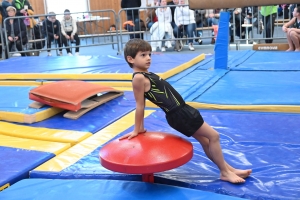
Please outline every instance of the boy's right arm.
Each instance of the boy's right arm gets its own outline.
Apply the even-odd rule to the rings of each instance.
[[[144,94],[145,88],[144,79],[145,81],[144,75],[140,74],[136,74],[133,79],[132,82],[133,90],[136,102],[135,124],[134,130],[132,132],[125,135],[118,139],[121,139],[119,140],[126,138],[130,139],[136,136],[140,133],[145,132],[144,125],[143,120],[144,122],[144,117],[145,99]]]

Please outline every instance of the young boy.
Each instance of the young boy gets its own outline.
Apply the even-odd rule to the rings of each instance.
[[[120,138],[121,139],[127,138],[130,139],[138,135],[139,133],[146,132],[144,128],[144,119],[145,97],[158,106],[166,113],[167,120],[170,126],[180,132],[189,137],[192,136],[201,144],[208,158],[216,164],[220,170],[220,176],[221,180],[228,181],[232,183],[242,183],[246,181],[242,178],[248,177],[253,170],[241,170],[233,168],[224,160],[219,140],[219,135],[216,131],[203,121],[199,111],[188,105],[185,102],[178,92],[167,82],[155,74],[148,71],[151,63],[151,48],[150,44],[143,40],[139,39],[132,39],[126,43],[124,53],[125,59],[134,72],[132,82],[134,94],[136,100],[136,104],[135,127],[133,132],[127,134]]]
[[[292,19],[287,23],[283,25],[282,30],[286,33],[289,46],[289,49],[286,51],[300,51],[300,7],[295,7],[293,13],[294,18]],[[288,27],[292,26],[292,28],[290,28]]]

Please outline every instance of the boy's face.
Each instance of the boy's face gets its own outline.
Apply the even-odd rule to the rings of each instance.
[[[151,64],[151,52],[149,51],[144,51],[146,52],[139,51],[135,57],[135,58],[130,57],[132,56],[127,56],[127,61],[133,65],[133,68],[138,69],[142,71],[147,71],[149,68]]]

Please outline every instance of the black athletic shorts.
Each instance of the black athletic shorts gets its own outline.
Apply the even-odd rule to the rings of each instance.
[[[167,113],[166,118],[169,125],[176,130],[189,137],[191,136],[203,125],[204,121],[198,110],[186,104],[177,110],[173,112]]]

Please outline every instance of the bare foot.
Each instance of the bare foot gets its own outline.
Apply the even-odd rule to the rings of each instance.
[[[252,173],[252,169],[243,170],[237,169],[234,168],[227,163],[226,164],[226,165],[230,171],[231,171],[237,175],[242,178],[247,178]]]
[[[300,51],[300,48],[296,48],[295,51]]]
[[[242,170],[236,169],[232,169],[234,170],[230,170],[238,176],[242,178],[247,178],[252,173],[252,169]]]
[[[222,173],[221,172],[220,178],[221,180],[230,182],[231,183],[237,184],[242,183],[246,182],[245,181],[244,179],[238,176],[232,172],[230,171]]]
[[[294,49],[290,48],[287,50],[285,51],[294,51]]]

